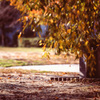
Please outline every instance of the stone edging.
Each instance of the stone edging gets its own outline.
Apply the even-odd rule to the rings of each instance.
[[[73,77],[51,77],[50,80],[53,81],[65,81],[78,82],[98,82],[99,81],[100,83],[100,78],[85,78]]]

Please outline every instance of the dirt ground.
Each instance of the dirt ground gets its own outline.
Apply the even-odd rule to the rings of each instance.
[[[81,82],[63,81],[51,81],[50,78],[51,74],[49,73],[44,74],[46,73],[39,74],[41,73],[29,74],[11,73],[0,73],[0,100],[100,100],[100,82],[93,82],[89,83],[88,81],[83,83]]]
[[[71,54],[69,55],[71,56],[67,55],[65,56],[64,54],[58,55],[56,55],[53,53],[50,54],[50,59],[48,59],[48,58],[43,56],[43,52],[9,52],[1,51],[0,54],[0,59],[10,59],[24,61],[28,63],[29,64],[33,64],[34,61],[34,64],[44,64],[42,65],[47,64],[78,64],[79,62],[79,60],[75,60],[75,56]]]
[[[83,83],[84,82],[62,81],[52,81],[50,80],[50,76],[54,76],[56,75],[61,76],[65,75],[65,73],[59,74],[61,73],[55,74],[57,73],[50,74],[52,73],[27,73],[27,71],[22,71],[21,73],[17,73],[20,71],[13,71],[13,72],[6,70],[8,71],[0,71],[0,100],[100,100],[100,81],[92,82],[91,83],[87,81]],[[52,53],[51,54],[50,59],[49,59],[42,57],[43,53],[41,52],[9,52],[1,51],[0,54],[0,58],[3,59],[12,59],[25,61],[31,63],[38,60],[39,64],[56,64],[79,63],[79,62],[77,59],[75,62],[74,58],[75,59],[74,55],[67,55],[66,57],[62,54],[59,56]],[[43,63],[40,63],[41,62]]]

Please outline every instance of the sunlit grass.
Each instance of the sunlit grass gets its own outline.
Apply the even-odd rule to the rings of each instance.
[[[44,74],[45,73],[46,74],[59,75],[59,76],[68,75],[73,75],[71,74],[75,75],[79,75],[79,73],[73,72],[66,72],[68,73],[64,72],[59,72],[45,71],[36,70],[32,70],[18,69],[12,69],[6,68],[2,68],[1,70],[0,68],[0,73],[6,73],[4,74],[14,73],[25,74],[29,74],[34,73],[37,74],[37,73],[41,74],[39,73]]]
[[[27,65],[27,63],[23,61],[11,60],[1,59],[0,62],[0,67],[5,67],[18,66],[22,66]]]
[[[54,72],[46,71],[42,71],[34,70],[30,70],[18,69],[8,69],[2,68],[4,69],[0,69],[0,73],[18,73],[23,74],[36,73],[52,73]]]
[[[42,61],[34,61],[30,63],[31,62],[19,60],[7,59],[0,59],[0,67],[9,67],[18,66],[22,66],[35,65],[44,65],[46,63]]]
[[[10,52],[43,52],[43,49],[41,48],[31,47],[27,48],[21,47],[23,48],[19,47],[10,47],[12,48],[8,47],[0,47],[0,53],[1,51]]]

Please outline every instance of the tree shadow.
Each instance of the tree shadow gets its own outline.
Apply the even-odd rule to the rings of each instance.
[[[85,91],[85,92],[81,90],[78,90],[81,92],[77,92],[74,88],[74,91],[70,92],[64,92],[68,89],[68,91],[71,89],[73,89],[75,86],[67,86],[67,85],[63,88],[65,88],[65,91],[62,92],[62,91],[55,86],[47,86],[31,85],[33,86],[29,85],[28,86],[26,85],[19,84],[3,83],[5,84],[1,83],[0,86],[0,91],[2,91],[0,95],[0,100],[78,100],[82,99],[83,100],[92,99],[99,96],[100,98],[100,91],[96,92],[98,91],[93,92],[91,91],[92,92],[88,91],[90,92]],[[79,87],[81,86],[77,85],[76,86],[77,88],[77,86]],[[5,91],[7,92],[2,92]],[[34,91],[31,91],[32,90]]]

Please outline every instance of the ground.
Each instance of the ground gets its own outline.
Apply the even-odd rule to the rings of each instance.
[[[88,80],[83,82],[81,81],[76,82],[72,80],[70,81],[54,81],[50,80],[50,77],[55,75],[60,76],[68,75],[70,76],[72,74],[77,76],[77,73],[61,73],[49,72],[29,71],[18,69],[20,70],[12,69],[0,69],[0,100],[100,100],[100,81],[95,81],[89,82]],[[75,56],[71,54],[66,56],[65,58],[64,54],[62,54],[60,56],[56,55],[53,55],[55,54],[51,52],[51,54],[50,59],[49,59],[42,57],[43,53],[40,49],[24,48],[0,48],[0,66],[3,67],[8,67],[18,65],[41,64],[52,64],[79,63],[79,62],[77,59],[75,62]],[[22,63],[22,60],[23,61],[25,62]],[[19,60],[20,62],[18,62]]]
[[[54,74],[46,73],[34,73],[36,74],[31,73],[27,74],[17,73],[0,73],[0,100],[100,100],[100,81],[98,82],[91,82],[91,83],[87,81],[87,82],[82,83],[82,82],[64,81],[51,81],[50,78],[51,75],[56,75],[53,73]]]
[[[79,62],[78,58],[77,60],[75,60],[75,56],[72,54],[66,55],[63,53],[60,55],[55,55],[55,54],[52,50],[52,53],[50,50],[50,59],[47,59],[49,58],[43,56],[44,54],[43,50],[41,49],[43,48],[0,48],[0,67],[5,67],[16,66],[23,65],[21,66],[26,65],[39,65],[54,64],[78,64]]]

